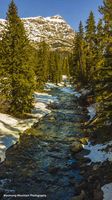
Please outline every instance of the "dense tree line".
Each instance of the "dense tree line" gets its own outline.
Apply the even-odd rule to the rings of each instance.
[[[96,101],[98,106],[97,105],[97,109],[98,117],[96,121],[99,123],[112,121],[112,1],[110,0],[104,0],[103,4],[99,9],[99,10],[102,15],[102,20],[101,18],[96,26],[94,15],[92,11],[91,11],[88,19],[87,20],[85,28],[83,27],[82,22],[80,22],[79,29],[76,35],[72,59],[72,66],[71,75],[73,79],[74,82],[80,82],[81,85],[91,87]]]
[[[86,25],[84,28],[82,22],[80,22],[78,31],[75,38],[74,43],[73,55],[65,55],[61,53],[57,50],[53,50],[45,41],[41,41],[36,49],[30,42],[26,33],[23,23],[19,17],[18,14],[17,8],[13,0],[11,0],[8,10],[7,15],[7,20],[6,27],[2,35],[2,39],[0,42],[0,110],[11,113],[18,116],[31,112],[33,105],[33,94],[35,90],[43,90],[45,83],[49,81],[57,84],[62,81],[62,75],[66,74],[68,77],[72,77],[73,82],[79,83],[83,86],[87,86],[92,88],[93,94],[97,103],[98,123],[112,120],[112,105],[111,101],[112,97],[112,83],[111,79],[112,73],[112,5],[111,0],[104,0],[103,6],[100,7],[99,10],[102,15],[102,19],[99,20],[98,24],[96,24],[93,12],[91,11],[86,23]]]
[[[0,109],[3,111],[8,112],[17,116],[23,116],[27,113],[30,113],[33,107],[33,94],[35,90],[42,90],[46,82],[50,81],[57,84],[61,81],[62,77],[62,73],[69,73],[68,66],[67,58],[61,54],[57,51],[53,51],[43,40],[38,46],[38,48],[34,48],[34,47],[29,40],[24,27],[23,23],[19,17],[18,14],[17,8],[15,4],[14,0],[11,0],[8,10],[6,20],[7,18],[6,26],[4,31],[2,35],[2,39],[0,42],[0,103]]]

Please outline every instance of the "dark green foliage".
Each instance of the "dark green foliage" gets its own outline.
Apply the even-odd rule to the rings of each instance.
[[[87,77],[87,73],[88,73],[86,69],[86,57],[85,44],[86,44],[84,39],[84,35],[82,22],[80,22],[79,26],[79,30],[77,34],[76,33],[74,48],[73,55],[73,59],[72,63],[74,70],[72,72],[72,76],[74,77],[74,81],[76,79],[78,81],[82,81],[82,84],[85,84]]]
[[[69,70],[68,61],[65,59],[66,62],[64,62],[64,56],[62,56],[60,52],[52,50],[44,41],[40,42],[37,49],[32,46],[29,41],[23,24],[20,18],[19,19],[17,8],[13,0],[12,0],[9,7],[7,14],[7,21],[6,25],[5,30],[2,36],[2,41],[0,41],[0,77],[1,81],[0,88],[0,92],[1,92],[0,96],[1,102],[4,98],[4,104],[8,106],[6,106],[9,112],[17,116],[22,116],[27,113],[30,112],[33,107],[33,94],[36,88],[38,90],[43,90],[44,86],[47,81],[50,81],[57,84],[62,81],[62,74],[65,73],[69,76]],[[4,109],[5,113],[8,111]],[[0,109],[3,110],[1,105]],[[65,67],[62,66],[65,65]]]
[[[94,16],[92,12],[90,12],[90,14],[86,24],[85,31],[86,32],[83,32],[83,28],[81,23],[80,23],[78,32],[76,35],[73,55],[72,62],[72,71],[70,67],[70,70],[71,74],[75,82],[79,82],[83,85],[85,84],[84,83],[93,89],[93,93],[95,97],[97,104],[97,113],[98,117],[96,121],[97,122],[101,125],[106,123],[112,121],[112,1],[110,0],[104,0],[104,2],[103,6],[99,8],[100,11],[103,16],[103,18],[99,20],[99,21],[96,27],[95,23]]]
[[[104,50],[104,31],[102,19],[100,19],[97,26],[96,39],[96,69],[95,74],[96,72],[98,76],[99,72],[99,71],[102,66],[103,66],[104,62],[104,52],[103,54]]]
[[[48,73],[49,68],[48,70],[49,52],[49,46],[43,41],[39,43],[38,49],[36,55],[35,71],[36,75],[37,85],[37,89],[43,89],[44,85],[48,80],[48,75],[49,71]]]
[[[23,24],[21,20],[18,16],[17,9],[15,4],[14,1],[11,1],[7,14],[7,20],[6,29],[3,34],[3,37],[1,43],[1,60],[2,82],[3,86],[2,84],[3,91],[6,95],[10,105],[10,112],[15,114],[18,115],[23,114],[27,112],[31,112],[33,98],[32,100],[32,95],[34,91],[35,85],[35,76],[33,68],[33,62],[31,54],[32,50],[24,28]]]
[[[61,82],[62,78],[62,62],[60,54],[56,51],[52,51],[50,52],[49,63],[49,81],[50,81],[57,84],[60,82]]]
[[[100,86],[101,90],[99,90],[99,96],[98,94],[97,99],[98,103],[100,100],[101,104],[101,110],[99,113],[100,118],[102,118],[104,122],[105,121],[105,117],[107,121],[111,120],[112,122],[112,1],[110,0],[105,0],[104,3],[104,5],[100,8],[100,12],[101,12],[103,16],[104,28],[104,36],[102,37],[104,42],[104,63],[100,69],[99,74],[100,79],[99,84],[99,88]]]
[[[96,28],[94,16],[93,12],[91,11],[88,20],[87,18],[86,27],[86,40],[87,42],[92,44],[93,46],[94,44],[96,30]]]
[[[70,70],[69,61],[69,57],[68,56],[64,58],[63,61],[63,67],[62,72],[63,70],[63,75],[67,75],[69,81],[70,75]]]
[[[95,49],[96,51],[95,47],[96,43],[95,44],[96,40],[96,28],[94,16],[93,12],[91,11],[88,19],[86,23],[86,33],[85,37],[86,45],[86,68],[88,75],[88,80],[91,84],[93,80],[93,74],[96,69],[96,53]]]
[[[63,55],[57,50],[53,51],[49,46],[49,45],[44,42],[46,41],[42,41],[39,45],[37,50],[35,54],[36,59],[35,60],[35,70],[37,82],[37,89],[41,90],[43,89],[46,82],[49,81],[57,84],[62,81],[62,75],[65,74],[68,76],[69,76],[69,67],[68,58]]]

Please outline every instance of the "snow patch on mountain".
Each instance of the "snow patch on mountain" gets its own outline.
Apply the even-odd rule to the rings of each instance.
[[[51,47],[56,48],[61,48],[71,50],[72,46],[73,48],[73,43],[75,35],[75,32],[70,26],[60,15],[55,15],[57,16],[45,17],[40,17],[42,16],[34,17],[22,18],[22,20],[23,22],[29,38],[32,42],[36,43],[36,44],[43,40],[45,40]],[[5,28],[6,20],[2,19],[0,19],[0,38],[2,35],[2,33]]]

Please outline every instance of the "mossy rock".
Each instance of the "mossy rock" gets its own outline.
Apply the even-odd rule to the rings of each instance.
[[[6,160],[5,162],[5,166],[8,168],[12,167],[12,163],[13,164],[11,160]]]
[[[31,129],[27,129],[23,134],[36,136],[37,137],[42,137],[43,136],[43,132],[34,128],[29,128]]]
[[[77,140],[78,141],[74,141],[70,147],[70,149],[72,153],[76,153],[80,152],[83,148],[83,146],[81,142]]]
[[[29,177],[32,177],[33,173],[33,171],[31,170],[23,169],[20,173],[20,175],[23,177],[27,177],[25,178]]]

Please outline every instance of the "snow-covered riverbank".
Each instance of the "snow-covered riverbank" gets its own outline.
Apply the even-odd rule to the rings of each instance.
[[[108,142],[104,144],[99,144],[93,145],[90,143],[87,144],[89,145],[85,145],[84,148],[85,149],[90,151],[90,152],[89,154],[84,157],[86,157],[90,159],[92,163],[99,163],[97,162],[102,163],[106,161],[107,161],[107,160],[112,162],[112,141],[111,141],[109,142]]]
[[[0,161],[3,161],[5,158],[5,153],[8,148],[14,144],[19,140],[19,134],[29,128],[36,122],[37,122],[46,115],[50,113],[51,111],[51,110],[47,108],[49,104],[54,103],[58,103],[58,100],[56,96],[53,96],[49,94],[49,91],[54,88],[58,88],[59,89],[63,92],[73,94],[79,97],[80,95],[79,93],[75,91],[72,87],[67,81],[67,77],[65,75],[63,78],[63,82],[59,83],[61,84],[56,85],[52,83],[46,83],[45,90],[45,92],[43,93],[35,92],[34,95],[35,101],[34,105],[34,109],[32,111],[31,118],[22,120],[23,119],[18,119],[11,116],[7,114],[0,113]],[[66,86],[64,86],[65,84],[65,80],[66,82]]]
[[[89,154],[84,156],[85,158],[89,158],[90,160],[90,161],[89,165],[93,164],[99,166],[99,167],[102,166],[105,161],[107,161],[112,162],[112,141],[110,141],[103,143],[98,144],[94,144],[90,141],[89,143],[88,141],[88,144],[83,146],[85,150],[89,150],[90,151]],[[103,200],[111,200],[112,198],[112,183],[110,183],[103,185],[101,188],[101,189],[103,193]],[[97,111],[96,110],[97,104],[93,103],[95,104],[90,104],[87,108],[89,118],[88,122],[94,120],[95,116],[97,115]],[[81,96],[85,96],[89,94],[90,91],[85,89],[82,89],[78,92],[80,93],[79,97]]]
[[[104,200],[111,200],[112,198],[112,183],[108,183],[110,184],[105,184],[102,188],[103,194],[104,192],[103,199]]]
[[[95,145],[90,142],[86,145],[84,145],[84,149],[88,150],[90,151],[88,155],[84,156],[92,161],[88,164],[94,163],[95,165],[96,163],[100,166],[106,161],[112,162],[112,141],[110,141],[108,142],[99,144],[95,144]],[[112,197],[112,183],[108,183],[110,184],[104,184],[106,185],[102,186],[101,190],[103,191],[103,200],[110,200]],[[87,108],[88,112],[88,114],[90,117],[89,121],[93,119],[95,117],[96,113],[95,105],[93,105],[95,104],[91,105]]]
[[[89,117],[89,121],[93,120],[96,115],[96,104],[92,104],[87,107],[88,114],[90,118]]]
[[[68,93],[73,93],[75,92],[71,89],[71,85],[66,85],[68,86],[64,87],[64,82],[63,82],[58,85],[58,86],[52,83],[47,83],[45,87],[45,92],[43,93],[35,92],[34,95],[35,101],[34,105],[34,109],[32,111],[31,118],[22,120],[23,119],[18,119],[11,116],[11,115],[0,113],[0,161],[2,162],[5,158],[5,153],[8,148],[14,144],[19,140],[19,134],[29,128],[36,122],[37,122],[46,115],[50,113],[51,111],[51,110],[47,108],[49,104],[54,103],[58,103],[58,100],[56,96],[53,96],[48,93],[52,88],[58,88]]]
[[[35,92],[34,97],[35,97],[35,101],[34,105],[35,107],[33,111],[31,116],[32,118],[22,120],[20,119],[15,118],[7,114],[0,113],[0,159],[2,162],[5,158],[5,154],[6,150],[7,149],[18,141],[19,137],[19,134],[29,128],[36,122],[47,114],[51,112],[47,107],[50,103],[57,102],[59,102],[58,101],[57,97],[54,97],[50,95],[47,93],[43,93]]]
[[[79,124],[78,129],[80,133],[80,121],[76,120],[81,118],[83,113],[79,113],[79,109],[77,105],[73,107],[72,103],[74,102],[75,97],[73,93],[74,89],[73,87],[67,85],[66,87],[62,85],[57,86],[49,84],[49,88],[53,87],[51,91],[49,91],[48,96],[44,93],[40,94],[38,100],[35,102],[37,105],[37,110],[42,112],[45,108],[43,104],[47,102],[47,104],[54,102],[56,102],[56,106],[50,106],[55,109],[42,120],[32,128],[30,133],[35,130],[35,136],[37,132],[37,137],[24,134],[21,135],[21,139],[18,144],[7,151],[7,156],[6,160],[2,164],[0,169],[1,173],[1,183],[4,183],[6,181],[7,185],[2,184],[1,188],[5,190],[4,192],[5,194],[7,188],[13,190],[13,187],[19,194],[23,189],[25,194],[30,191],[31,185],[32,184],[34,193],[42,193],[43,185],[47,195],[48,194],[51,194],[48,199],[53,199],[54,195],[52,193],[56,194],[56,199],[71,199],[74,194],[74,184],[71,188],[70,182],[72,175],[75,181],[79,183],[82,178],[83,177],[79,174],[79,170],[75,169],[71,170],[72,162],[74,163],[74,160],[71,155],[69,149],[69,143],[69,138],[73,139],[73,134],[75,137],[75,131],[76,129],[74,123]],[[9,159],[11,162],[10,169],[13,168],[10,173],[7,181],[6,178],[6,174],[9,168],[10,167],[6,166],[5,171],[6,172],[2,171],[7,163]],[[33,181],[34,177],[40,178],[40,181]],[[38,133],[41,133],[41,137],[38,137]],[[35,93],[35,99],[37,95],[38,97],[38,93]],[[56,184],[58,179],[59,186]],[[49,191],[47,183],[49,183]],[[7,186],[9,183],[12,186]],[[53,176],[54,172],[56,177]],[[13,180],[13,174],[14,176],[14,183]],[[65,168],[68,170],[65,172]],[[56,173],[57,169],[59,173]],[[30,184],[30,189],[28,185],[28,184]],[[66,194],[65,191],[65,186],[66,187]],[[59,175],[61,172],[62,176]],[[11,182],[8,183],[9,179]],[[47,109],[49,110],[49,105]],[[64,88],[64,91],[61,90]],[[36,111],[36,115],[38,114]],[[24,183],[23,178],[25,181]]]

